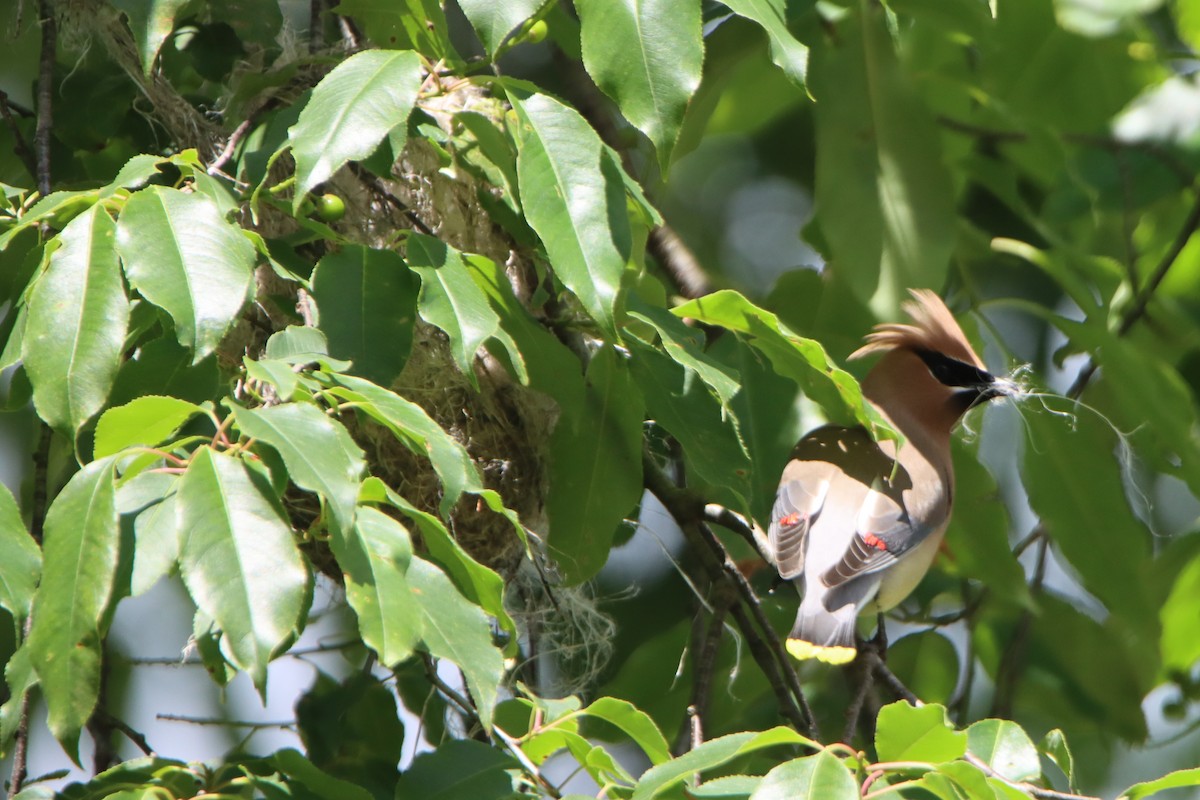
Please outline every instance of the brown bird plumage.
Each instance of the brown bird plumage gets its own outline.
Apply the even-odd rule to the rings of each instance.
[[[781,576],[794,581],[804,596],[794,625],[786,647],[798,659],[815,658],[831,663],[846,663],[855,657],[855,620],[864,611],[885,611],[905,599],[931,565],[950,516],[954,489],[949,434],[968,408],[992,398],[1015,394],[1015,385],[988,372],[941,299],[929,290],[915,290],[904,309],[914,322],[879,324],[851,359],[882,352],[883,356],[862,381],[863,395],[906,439],[898,455],[893,442],[876,443],[863,428],[823,426],[801,439],[782,475],[768,534]]]

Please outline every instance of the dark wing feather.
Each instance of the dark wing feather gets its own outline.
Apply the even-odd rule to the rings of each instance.
[[[802,575],[807,535],[819,515],[827,493],[833,468],[829,463],[793,460],[785,470],[772,511],[768,537],[779,573],[785,579],[792,579]]]
[[[893,564],[908,551],[920,544],[933,529],[929,526],[913,524],[901,502],[884,492],[871,489],[856,521],[856,532],[841,560],[822,575],[822,580],[830,589],[844,584],[860,576],[881,570]]]

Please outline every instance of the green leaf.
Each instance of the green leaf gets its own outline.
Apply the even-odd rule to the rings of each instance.
[[[517,762],[500,750],[473,740],[454,739],[446,742],[435,750],[418,755],[408,770],[402,774],[396,788],[395,798],[419,798],[428,800],[510,800],[514,791],[512,772],[520,767]]]
[[[150,395],[138,398],[126,404],[106,411],[97,423],[94,441],[94,457],[98,459],[118,453],[127,448],[137,446],[154,446],[168,439],[189,419],[204,412],[202,408],[192,403],[172,397]]]
[[[217,454],[205,446],[195,452],[180,483],[177,500],[182,542],[180,573],[197,607],[211,617],[223,632],[223,651],[232,664],[249,673],[261,695],[265,690],[267,664],[278,648],[289,640],[304,614],[309,575],[293,541],[291,528],[279,503],[264,482],[236,459]]]
[[[1163,603],[1159,612],[1162,627],[1161,650],[1164,669],[1187,673],[1200,658],[1200,639],[1195,600],[1200,596],[1200,557],[1193,557],[1179,572],[1167,598]]]
[[[730,775],[706,781],[702,784],[689,790],[696,800],[747,800],[754,791],[762,784],[763,776],[741,775]]]
[[[447,21],[439,0],[341,0],[336,9],[338,14],[351,17],[363,23],[368,36],[380,46],[409,47],[417,50],[432,62],[440,60],[461,61],[449,40]]]
[[[34,600],[28,648],[47,702],[49,728],[72,759],[78,764],[78,745],[81,728],[87,723],[96,704],[100,686],[102,624],[112,596],[121,547],[111,458],[92,462],[74,475],[50,506],[46,516],[42,580]]]
[[[1076,788],[1074,773],[1074,759],[1066,735],[1061,729],[1056,728],[1046,733],[1038,747],[1044,755],[1057,765],[1067,779],[1070,791],[1074,792]]]
[[[522,97],[513,89],[507,93],[519,117],[518,177],[522,202],[528,222],[542,240],[557,277],[572,291],[611,341],[616,341],[622,278],[632,251],[632,235],[629,223],[622,171],[590,125],[573,109],[543,94]]]
[[[319,329],[328,339],[328,354],[353,361],[355,373],[381,385],[388,385],[397,377],[407,361],[412,348],[417,296],[415,282],[399,255],[391,251],[349,245],[321,257],[313,273],[313,291],[320,313]]]
[[[512,285],[501,266],[483,256],[467,255],[465,260],[476,281],[499,316],[502,332],[510,337],[517,354],[509,353],[510,359],[515,362],[518,357],[524,362],[524,368],[514,363],[512,372],[519,378],[524,374],[523,382],[554,399],[558,403],[561,413],[570,414],[583,405],[584,383],[579,360],[556,336],[534,318],[513,292]]]
[[[122,404],[148,394],[176,397],[198,403],[216,398],[223,382],[214,354],[191,366],[191,354],[170,335],[149,342],[139,347],[133,358],[126,361],[119,370],[110,400],[111,404]]]
[[[599,88],[616,102],[625,118],[648,137],[654,145],[663,173],[667,172],[673,147],[678,136],[687,104],[700,82],[703,54],[700,4],[691,0],[580,0],[575,5],[580,19],[582,56],[585,67]]]
[[[950,640],[935,629],[909,634],[888,646],[888,666],[909,687],[912,692],[926,701],[943,703],[951,700],[958,682],[959,672],[959,660],[956,648]]]
[[[585,709],[585,713],[590,717],[603,720],[617,727],[642,748],[653,766],[664,763],[671,758],[669,746],[654,720],[647,714],[625,700],[609,697],[603,697],[596,700]]]
[[[425,321],[439,328],[448,335],[455,361],[459,368],[470,380],[473,386],[478,390],[478,380],[474,370],[474,358],[480,347],[498,332],[499,318],[489,305],[487,298],[468,272],[459,253],[436,238],[412,233],[407,240],[407,255],[409,266],[422,277],[417,309]]]
[[[332,390],[337,395],[357,403],[362,410],[387,427],[413,452],[429,458],[443,485],[443,498],[439,509],[444,516],[465,491],[475,492],[482,489],[481,479],[465,448],[449,435],[419,406],[366,380],[347,375],[334,375],[337,386]]]
[[[1149,558],[1149,532],[1129,507],[1120,457],[1128,457],[1120,452],[1113,432],[1104,421],[1084,406],[1048,401],[1046,410],[1023,414],[1032,444],[1026,448],[1022,470],[1029,501],[1063,555],[1082,578],[1083,585],[1113,612],[1129,621],[1148,646],[1157,641],[1157,612],[1140,578],[1140,569]],[[1085,472],[1077,468],[1080,463],[1089,465]]]
[[[642,493],[642,400],[625,364],[612,348],[604,348],[594,355],[587,372],[587,392],[582,412],[572,419],[559,421],[550,440],[552,484],[546,506],[550,522],[548,540],[567,583],[576,583],[594,576],[607,559],[617,527],[637,503]]]
[[[384,487],[384,499],[415,522],[427,550],[427,555],[449,575],[461,593],[497,620],[502,630],[508,633],[512,647],[516,646],[518,633],[514,622],[504,607],[505,584],[502,578],[494,571],[476,561],[454,538],[438,518],[420,510],[389,488]],[[376,478],[370,478],[364,484],[364,495],[370,482],[382,483]]]
[[[722,327],[742,335],[748,344],[766,356],[777,373],[794,381],[838,423],[863,425],[877,438],[899,438],[865,402],[857,382],[850,374],[835,366],[819,342],[799,336],[778,320],[774,314],[757,307],[740,294],[731,290],[721,290],[673,309],[674,315]]]
[[[879,761],[915,761],[940,762],[961,758],[967,750],[968,737],[965,732],[955,731],[948,721],[945,707],[936,704],[914,707],[903,701],[898,701],[884,707],[879,713],[876,725],[876,745]]]
[[[661,352],[630,337],[630,369],[645,400],[647,415],[670,433],[680,444],[691,471],[708,484],[727,488],[735,494],[740,508],[746,510],[751,491],[749,481],[751,463],[736,428],[736,418],[730,413],[724,412],[719,402],[698,378],[698,374],[684,369]]]
[[[502,3],[491,0],[459,0],[459,6],[478,35],[488,55],[495,56],[497,50],[514,28],[532,16],[544,4],[545,0],[506,0]]]
[[[115,224],[102,207],[94,206],[68,224],[59,237],[63,245],[50,256],[49,265],[30,295],[22,349],[27,373],[34,388],[34,400],[39,416],[49,424],[72,438],[77,430],[103,407],[113,385],[122,354],[130,306],[122,280],[114,242]]]
[[[164,40],[171,34],[175,26],[177,15],[189,4],[190,0],[114,0],[113,5],[126,14],[128,24],[136,42],[143,69],[143,74],[149,76],[153,69],[155,60]]]
[[[345,577],[347,598],[357,617],[363,641],[377,653],[383,665],[394,666],[408,657],[421,639],[423,630],[420,603],[405,577],[413,554],[408,531],[397,521],[370,507],[359,508],[355,524],[344,533],[335,532],[330,544]]]
[[[276,752],[271,759],[275,766],[281,771],[323,800],[374,800],[373,796],[364,788],[353,783],[333,777],[319,769],[300,753],[289,747]]]
[[[325,181],[349,161],[366,159],[392,130],[403,128],[413,108],[422,80],[419,55],[413,51],[369,50],[354,54],[342,62],[317,84],[296,125],[289,130],[289,139],[296,164],[296,188],[292,210],[297,212],[306,194]]]
[[[1091,725],[1103,725],[1106,731],[1132,742],[1142,742],[1148,734],[1142,703],[1145,696],[1158,681],[1156,639],[1110,615],[1103,625],[1052,593],[1044,593],[1039,599],[1039,613],[1034,623],[1029,650],[1028,678],[1017,686],[1018,705],[1052,720],[1073,718]],[[1100,663],[1105,664],[1103,671],[1093,667]]]
[[[853,800],[859,796],[858,787],[853,776],[841,760],[828,751],[823,751],[814,755],[785,762],[768,772],[756,790],[750,795],[750,800]]]
[[[0,483],[0,605],[12,615],[17,631],[21,631],[42,572],[42,552],[27,531],[17,504],[8,488]]]
[[[632,800],[649,800],[660,795],[668,789],[690,779],[694,774],[718,767],[740,756],[768,747],[778,745],[801,745],[818,749],[820,745],[790,729],[781,726],[762,732],[747,732],[731,734],[707,741],[680,757],[652,767],[643,774],[632,795]]]
[[[883,8],[864,6],[866,19],[850,12],[837,23],[837,36],[815,53],[808,84],[816,100],[816,161],[815,199],[820,227],[829,246],[833,271],[882,319],[894,319],[910,287],[942,287],[957,236],[954,185],[942,160],[937,123],[907,81],[884,22]]]
[[[315,356],[329,356],[329,349],[327,337],[320,329],[302,325],[290,325],[285,328],[272,334],[267,341],[264,352],[266,359],[280,360],[290,363],[306,363],[313,360]]]
[[[722,407],[726,407],[741,389],[740,377],[735,370],[715,359],[704,351],[704,334],[685,325],[681,319],[664,308],[653,306],[634,296],[630,300],[630,316],[652,326],[660,337],[663,350],[672,360],[697,375],[721,402]]]
[[[465,677],[484,729],[490,729],[493,709],[497,701],[499,686],[504,674],[504,659],[492,640],[491,625],[483,611],[464,597],[445,574],[433,564],[415,555],[410,562],[406,576],[409,584],[418,599],[421,613],[422,638],[429,653],[435,657],[448,659],[459,667]]]
[[[1138,783],[1128,788],[1119,796],[1118,800],[1139,800],[1169,789],[1187,787],[1200,786],[1200,767],[1175,771],[1155,780]]]
[[[237,227],[225,221],[215,203],[206,197],[153,185],[134,194],[128,201],[117,224],[117,247],[123,261],[127,278],[143,297],[169,314],[174,321],[179,343],[193,350],[193,365],[215,350],[243,306],[250,290],[256,250]]]
[[[354,670],[341,682],[318,670],[313,684],[295,703],[296,719],[306,755],[316,767],[335,777],[350,781],[371,791],[375,797],[392,798],[398,774],[397,766],[404,753],[405,729],[397,714],[397,695],[393,688],[374,675]]]
[[[118,510],[122,516],[135,514],[133,522],[135,544],[132,574],[130,578],[130,595],[137,596],[143,594],[175,567],[179,558],[181,546],[175,499],[179,478],[173,474],[146,471],[122,482],[117,493]]]
[[[1041,777],[1040,761],[1037,750],[1024,729],[1012,721],[996,719],[985,719],[973,723],[967,730],[969,752],[980,758],[997,774],[1006,779],[1019,782],[1032,780]]]
[[[805,86],[808,66],[808,49],[792,35],[787,26],[786,8],[787,4],[786,0],[723,0],[724,4],[736,14],[760,25],[769,36],[772,61],[780,67],[789,78],[801,87]]]
[[[1015,605],[1023,605],[1029,602],[1029,594],[1022,566],[1012,551],[1008,536],[1009,518],[1004,503],[998,501],[1000,496],[996,481],[971,448],[956,439],[952,443],[955,478],[955,506],[946,535],[947,548],[955,556],[949,566],[955,573],[977,580],[989,590],[990,600]],[[918,696],[928,699],[925,694],[918,692]]]
[[[234,408],[234,414],[239,428],[243,434],[266,443],[275,449],[283,459],[290,478],[297,486],[320,495],[328,505],[335,525],[341,530],[348,531],[353,523],[359,488],[365,467],[362,452],[341,423],[331,418],[310,403],[289,403],[253,410]]]

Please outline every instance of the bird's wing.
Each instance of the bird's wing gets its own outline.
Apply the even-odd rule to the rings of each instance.
[[[866,495],[856,520],[855,533],[841,559],[821,576],[822,582],[831,589],[844,584],[860,576],[879,571],[894,564],[906,553],[918,545],[934,530],[936,526],[914,522],[902,504],[894,497],[873,487]]]
[[[777,569],[784,580],[798,577],[803,571],[807,535],[820,513],[836,470],[833,465],[822,461],[792,460],[785,469],[772,511],[768,536]]]

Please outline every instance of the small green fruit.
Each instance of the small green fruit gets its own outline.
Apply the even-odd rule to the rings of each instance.
[[[548,26],[545,20],[538,20],[529,26],[525,36],[526,41],[532,44],[536,44],[542,42],[546,37],[548,33]]]
[[[336,222],[344,217],[346,208],[343,200],[336,194],[328,193],[315,198],[315,205],[317,214],[320,219],[326,222]]]

